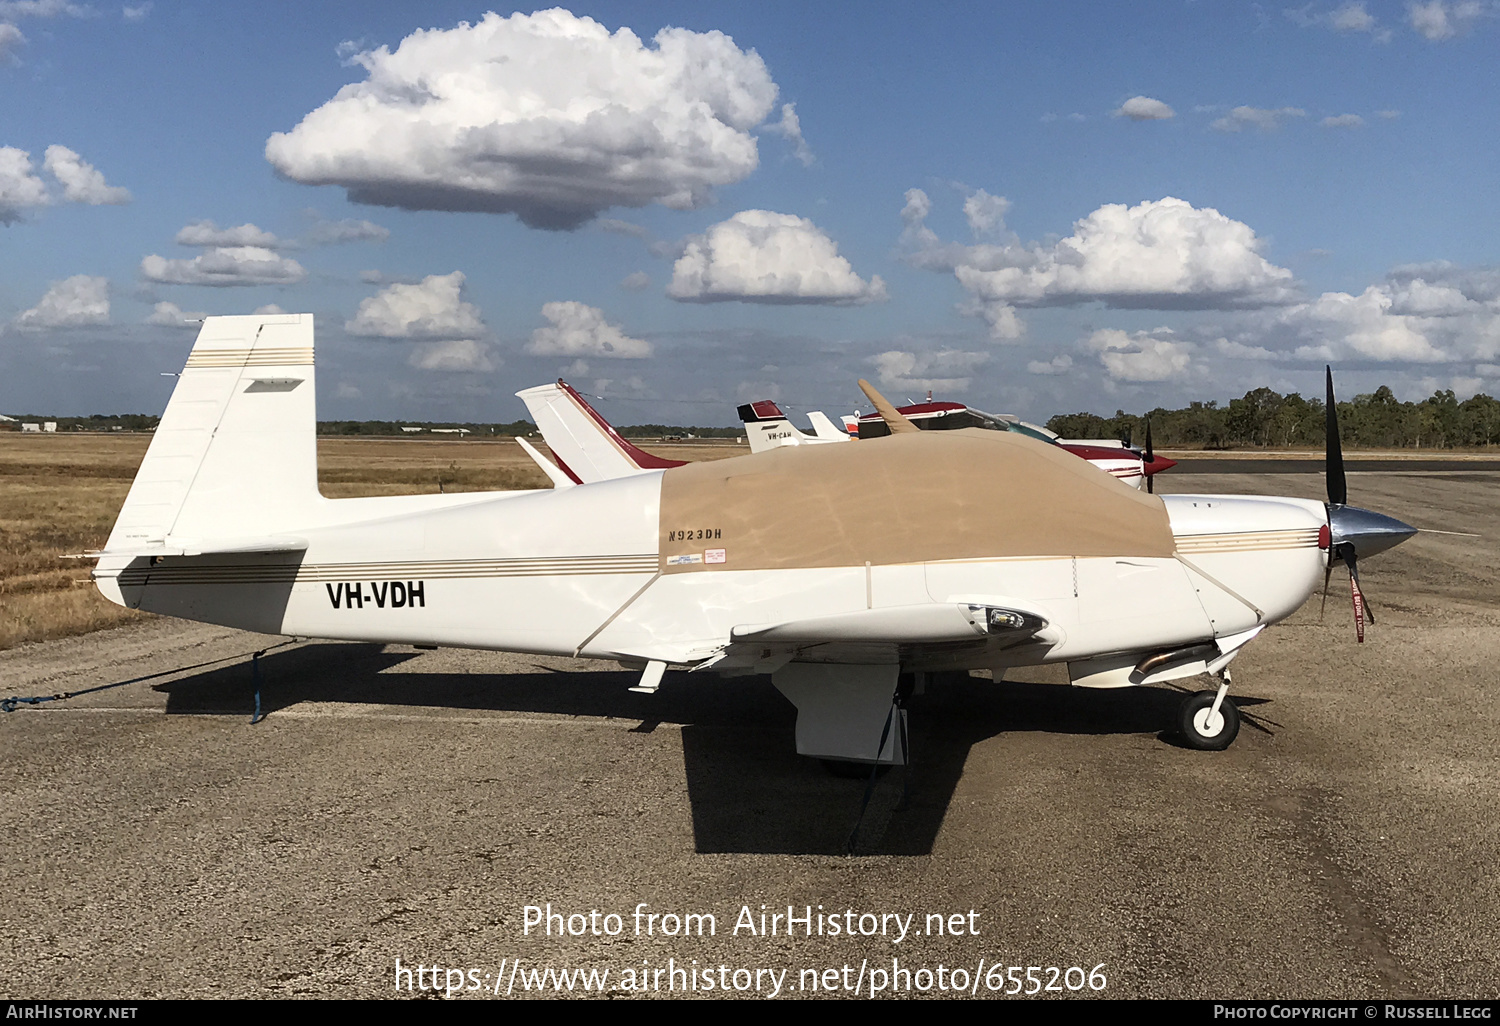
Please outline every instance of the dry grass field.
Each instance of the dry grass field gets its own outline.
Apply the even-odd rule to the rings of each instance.
[[[103,546],[150,440],[149,436],[88,434],[43,435],[0,432],[0,650],[26,642],[79,634],[147,616],[117,607],[103,599],[90,584],[91,560],[65,557]],[[546,488],[549,482],[513,440],[463,440],[319,438],[319,476],[322,493],[331,498],[398,494]],[[706,443],[649,447],[650,451],[679,460],[716,459],[747,451],[740,446]]]

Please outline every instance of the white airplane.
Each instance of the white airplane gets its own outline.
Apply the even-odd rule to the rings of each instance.
[[[1399,521],[1345,505],[1337,446],[1330,446],[1329,502],[1245,496],[1153,496],[1130,489],[1055,447],[1016,433],[976,430],[921,432],[875,394],[892,435],[857,445],[795,447],[537,491],[326,499],[317,490],[312,316],[304,314],[206,318],[94,573],[100,591],[120,605],[264,633],[370,642],[464,647],[613,660],[643,670],[635,690],[655,692],[668,666],[728,675],[766,673],[797,708],[796,749],[809,756],[870,764],[905,762],[904,674],[1015,666],[1063,662],[1076,686],[1121,688],[1212,673],[1219,685],[1185,699],[1177,728],[1191,747],[1222,750],[1239,729],[1227,667],[1247,642],[1301,606],[1339,559],[1349,566],[1415,533]]]
[[[932,401],[930,395],[926,402],[896,407],[898,413],[922,430],[953,430],[971,427],[1016,432],[1061,447],[1133,487],[1154,491],[1150,477],[1177,464],[1174,460],[1156,456],[1148,439],[1146,451],[1137,450],[1114,439],[1063,439],[1055,433],[1011,415],[990,414],[956,402]],[[753,453],[781,446],[809,445],[881,437],[891,433],[879,413],[844,417],[844,430],[837,429],[821,411],[807,414],[814,430],[811,436],[797,429],[774,401],[764,400],[738,406],[738,413],[745,426]]]
[[[515,393],[523,400],[552,452],[555,467],[522,438],[517,440],[556,485],[592,483],[636,474],[682,466],[684,462],[653,456],[630,443],[571,386],[559,378],[555,384],[538,386]]]

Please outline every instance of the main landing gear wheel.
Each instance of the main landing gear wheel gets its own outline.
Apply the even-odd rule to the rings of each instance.
[[[1179,714],[1179,733],[1190,748],[1206,751],[1221,751],[1228,748],[1237,735],[1240,725],[1239,713],[1233,702],[1226,697],[1221,704],[1216,715],[1210,716],[1217,695],[1217,691],[1201,691],[1185,699]]]

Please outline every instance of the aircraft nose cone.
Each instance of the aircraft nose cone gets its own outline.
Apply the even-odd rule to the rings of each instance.
[[[1340,544],[1353,545],[1356,557],[1362,559],[1394,547],[1417,533],[1417,529],[1392,517],[1355,507],[1342,505],[1328,505],[1329,523],[1332,536],[1332,550],[1336,551]]]
[[[1147,476],[1151,476],[1155,474],[1169,469],[1177,465],[1177,461],[1161,456],[1154,456],[1154,460],[1148,461],[1142,460],[1143,473]]]

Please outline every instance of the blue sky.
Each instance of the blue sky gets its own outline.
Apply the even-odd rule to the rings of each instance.
[[[1317,395],[1323,362],[1335,363],[1344,395],[1389,382],[1403,398],[1500,389],[1500,272],[1495,261],[1499,3],[1461,0],[1270,5],[1204,1],[1144,5],[594,4],[546,13],[460,4],[207,5],[0,0],[0,411],[73,413],[159,411],[193,337],[192,315],[279,309],[317,314],[320,417],[511,420],[525,412],[513,392],[564,375],[619,422],[732,423],[736,402],[772,396],[790,408],[849,412],[863,376],[901,400],[927,391],[1031,418],[1229,398],[1260,385]]]

